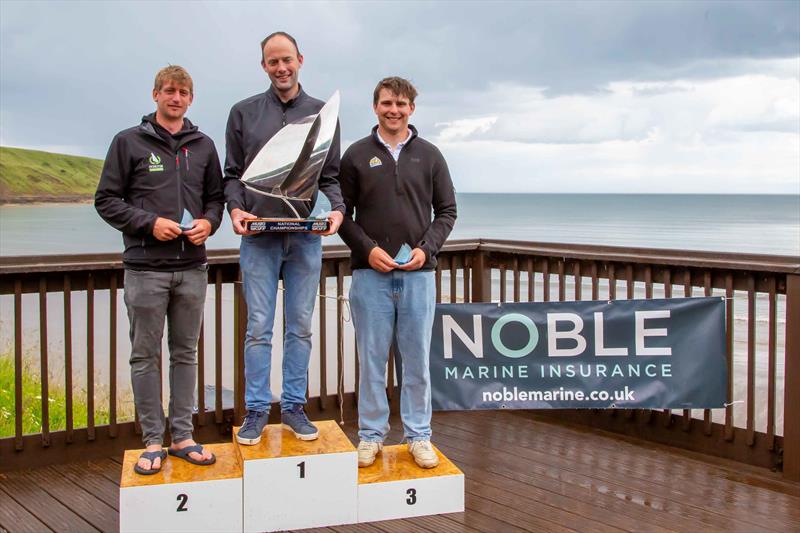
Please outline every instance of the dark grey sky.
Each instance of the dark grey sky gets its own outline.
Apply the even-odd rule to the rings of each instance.
[[[800,2],[452,2],[300,3],[244,2],[19,2],[4,0],[0,5],[0,143],[102,157],[113,134],[132,125],[154,108],[150,95],[154,73],[167,63],[184,65],[194,77],[197,95],[188,115],[222,147],[227,112],[234,102],[265,89],[268,81],[259,64],[259,40],[279,28],[295,35],[306,58],[300,80],[311,95],[326,99],[336,88],[342,91],[341,127],[345,141],[362,137],[373,123],[370,94],[378,78],[396,74],[412,79],[421,91],[414,121],[425,136],[441,140],[487,140],[529,143],[577,143],[644,138],[656,128],[666,132],[661,115],[665,99],[653,100],[659,92],[696,94],[712,80],[766,77],[775,81],[766,89],[800,77]],[[755,107],[789,100],[749,121],[749,127],[758,131],[777,121],[782,132],[798,130],[791,83]],[[577,124],[605,116],[623,117],[626,132],[620,132],[619,120],[601,120],[590,134],[577,125],[555,132],[514,128],[516,113],[533,122],[543,120]],[[498,117],[491,126],[454,137],[444,130],[460,121]],[[719,114],[713,101],[707,107],[677,98],[673,104],[682,107],[698,105],[698,112],[713,118]],[[461,158],[469,146],[443,146],[447,158]],[[712,119],[696,126],[706,138],[720,127]],[[792,174],[795,157],[787,148],[782,173]],[[617,92],[613,83],[646,84]],[[464,159],[450,162],[461,170],[473,166]],[[474,176],[465,176],[467,190],[478,182]],[[581,115],[569,116],[577,98]]]

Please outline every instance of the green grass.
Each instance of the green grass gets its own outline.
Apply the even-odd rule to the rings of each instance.
[[[88,199],[92,198],[97,186],[103,164],[103,160],[16,148],[0,147],[0,202],[32,201],[36,200],[49,201],[68,198],[72,200],[84,198]]]
[[[33,362],[29,359],[23,362],[22,383],[22,426],[23,434],[41,433],[42,428],[42,419],[41,382],[38,369],[34,367]],[[0,438],[15,436],[15,411],[14,396],[15,392],[14,369],[14,359],[8,355],[0,355]],[[63,378],[57,381],[50,378],[48,396],[50,431],[64,430],[66,426],[66,394]],[[87,427],[87,414],[86,391],[81,389],[73,392],[73,428]],[[108,398],[108,390],[95,385],[95,425],[109,424]],[[118,421],[132,420],[133,416],[132,402],[118,400]]]

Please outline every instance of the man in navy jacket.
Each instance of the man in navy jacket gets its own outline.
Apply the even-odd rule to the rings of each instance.
[[[369,135],[350,146],[341,160],[340,182],[347,213],[339,233],[351,250],[352,283],[350,297],[360,364],[358,466],[372,465],[388,432],[389,408],[385,391],[385,367],[393,340],[402,363],[401,396],[401,416],[409,451],[419,466],[430,469],[438,464],[438,457],[431,444],[431,396],[428,363],[435,304],[435,278],[436,256],[453,227],[456,217],[455,193],[446,162],[436,147],[418,136],[415,128],[407,123],[414,111],[417,92],[411,83],[402,78],[392,77],[380,81],[373,93],[373,108],[379,122]]]

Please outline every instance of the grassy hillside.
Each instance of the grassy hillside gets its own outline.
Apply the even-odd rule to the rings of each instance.
[[[13,203],[87,200],[92,198],[98,182],[103,162],[96,159],[15,148],[0,147],[0,203]]]

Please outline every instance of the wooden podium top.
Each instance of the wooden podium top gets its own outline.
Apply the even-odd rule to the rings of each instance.
[[[243,461],[309,455],[349,452],[356,452],[355,448],[336,422],[331,420],[313,422],[319,430],[319,438],[312,441],[304,441],[297,439],[290,430],[284,430],[281,424],[271,424],[266,426],[259,443],[251,446],[238,444],[235,437],[238,427],[233,428],[233,440],[238,449]]]
[[[222,444],[205,444],[204,447],[214,453],[217,460],[213,465],[205,466],[194,465],[182,459],[168,456],[164,463],[160,472],[152,475],[141,475],[136,473],[133,468],[143,450],[126,450],[124,457],[120,486],[121,488],[204,481],[238,478],[242,478],[242,468],[235,447],[227,442]]]
[[[434,447],[440,461],[438,467],[427,469],[421,468],[415,463],[405,444],[385,446],[377,456],[375,462],[368,467],[358,468],[358,484],[364,484],[444,476],[455,475],[463,475],[459,468],[452,463],[438,448]]]

